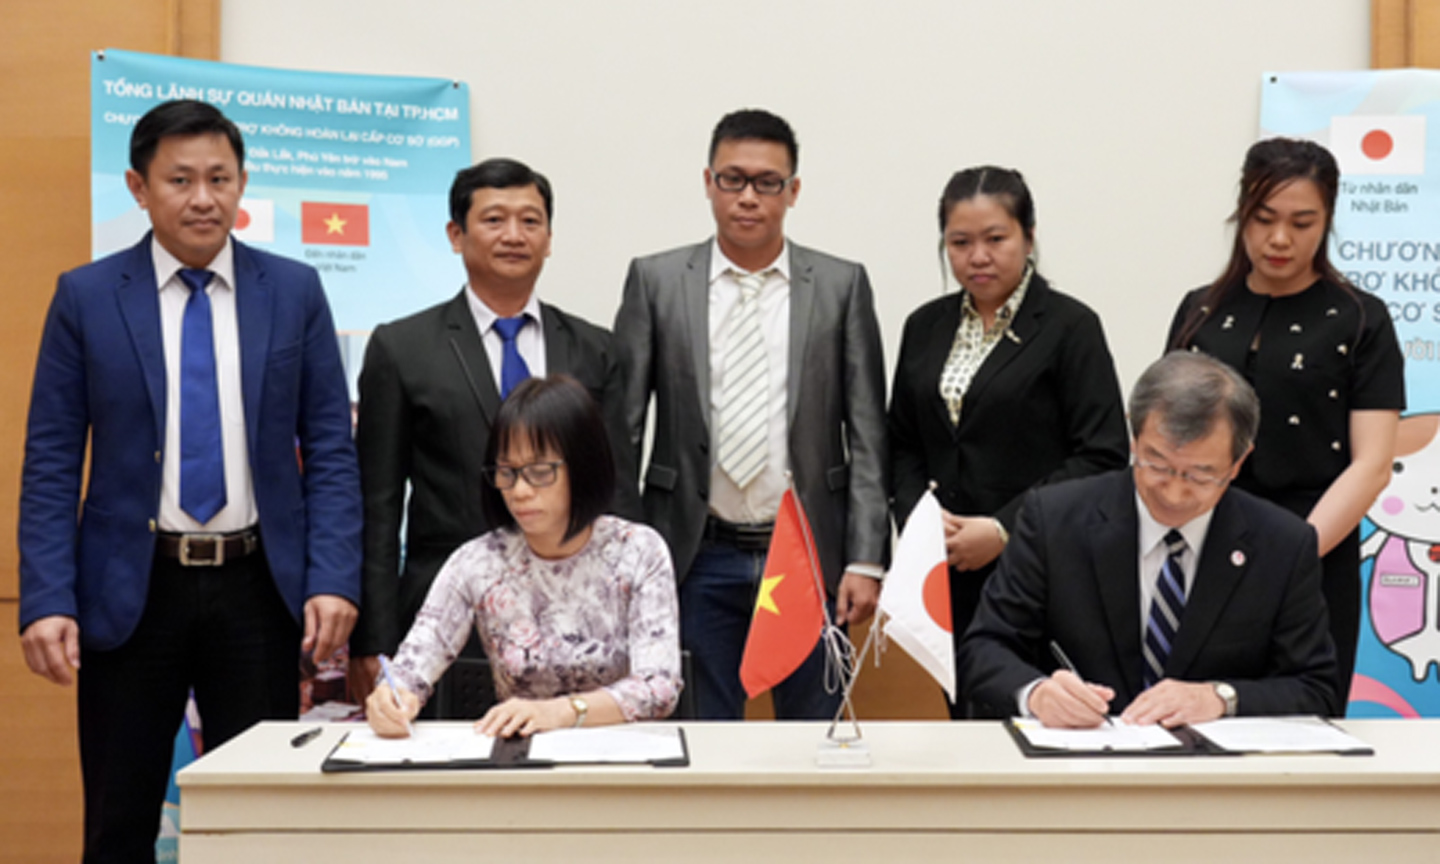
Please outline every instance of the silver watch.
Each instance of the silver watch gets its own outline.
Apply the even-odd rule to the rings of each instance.
[[[1213,688],[1224,704],[1224,716],[1233,717],[1237,715],[1238,705],[1238,694],[1234,687],[1226,681],[1211,682]]]

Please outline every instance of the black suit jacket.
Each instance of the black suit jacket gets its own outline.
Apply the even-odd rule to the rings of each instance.
[[[1055,669],[1047,648],[1050,639],[1059,643],[1085,679],[1115,689],[1111,712],[1120,713],[1142,690],[1141,628],[1137,497],[1129,469],[1039,489],[1027,495],[1016,531],[986,589],[974,621],[960,644],[958,672],[967,698],[1013,714],[1018,690]],[[1334,714],[1337,709],[1335,652],[1328,633],[1314,529],[1290,512],[1231,487],[1215,507],[1165,676],[1186,681],[1227,681],[1236,688],[1241,715]]]
[[[370,339],[359,381],[360,403],[356,435],[364,503],[364,557],[361,612],[349,644],[356,656],[393,652],[413,621],[439,568],[458,546],[490,529],[481,509],[482,468],[490,430],[501,402],[488,358],[463,291],[452,300],[376,329]],[[617,462],[617,514],[638,519],[639,505],[633,462],[623,441],[622,377],[609,332],[542,302],[547,372],[568,374],[581,382],[602,407]],[[404,565],[402,574],[400,532],[405,517]]]
[[[966,394],[958,426],[950,424],[947,406],[939,394],[939,382],[960,322],[962,296],[959,292],[930,301],[910,315],[904,328],[888,416],[895,516],[901,525],[931,480],[939,484],[935,495],[943,508],[958,515],[993,515],[1012,532],[1024,492],[1035,486],[1123,467],[1129,456],[1122,396],[1099,317],[1084,304],[1051,288],[1037,273],[1009,329],[980,366]]]

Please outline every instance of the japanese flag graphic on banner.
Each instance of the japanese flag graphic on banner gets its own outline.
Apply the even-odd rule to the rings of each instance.
[[[932,492],[926,491],[912,509],[897,543],[892,565],[886,576],[879,601],[879,609],[886,617],[882,628],[885,635],[896,642],[940,684],[951,700],[955,700],[955,665],[948,568],[941,509]]]
[[[740,668],[740,678],[748,696],[754,698],[789,677],[809,655],[819,640],[825,624],[825,615],[820,593],[822,580],[812,565],[808,523],[792,491],[784,492],[776,520]]]
[[[306,244],[369,246],[369,210],[368,205],[328,203],[304,201],[302,205],[302,242]]]
[[[1426,119],[1425,115],[1350,115],[1332,117],[1328,147],[1336,158],[1342,175],[1421,175],[1425,173]]]
[[[233,233],[236,239],[246,242],[273,242],[275,238],[274,200],[267,199],[243,198],[240,203],[233,229]]]

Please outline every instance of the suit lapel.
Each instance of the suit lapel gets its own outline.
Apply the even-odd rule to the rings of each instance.
[[[1034,340],[1042,325],[1044,312],[1047,305],[1049,290],[1046,282],[1037,274],[1032,276],[1025,298],[1004,335],[999,340],[976,372],[966,393],[965,403],[983,398],[983,392],[997,377],[1006,366],[1023,353]],[[962,410],[961,426],[965,424],[966,416]]]
[[[941,313],[932,323],[931,337],[924,340],[925,347],[916,381],[929,382],[930,389],[921,396],[924,403],[930,406],[940,424],[938,428],[951,430],[952,437],[958,433],[958,427],[951,424],[948,406],[940,394],[939,384],[944,373],[944,369],[954,345],[955,336],[959,326],[963,298],[959,292],[949,295]]]
[[[450,349],[487,426],[492,425],[501,401],[493,372],[465,293],[469,288],[465,286],[445,310],[445,329],[450,345]],[[547,365],[550,360],[547,347]],[[544,315],[547,320],[554,316]]]
[[[1093,528],[1095,538],[1093,542],[1092,574],[1096,581],[1119,669],[1129,694],[1138,694],[1142,690],[1141,671],[1137,658],[1141,657],[1138,558],[1138,517],[1132,476],[1126,471],[1112,484],[1111,493],[1101,500],[1097,509],[1099,517]]]
[[[1167,676],[1184,678],[1243,578],[1254,553],[1248,530],[1238,517],[1227,493],[1215,508],[1199,559],[1195,576],[1187,597],[1175,645],[1167,663]]]
[[[709,320],[709,274],[711,242],[707,241],[695,247],[682,275],[681,287],[684,316],[683,324],[688,334],[697,385],[697,398],[700,404],[699,416],[703,419],[708,433],[710,411],[709,402],[710,395]]]
[[[156,441],[164,441],[165,430],[166,371],[158,291],[151,253],[151,235],[147,233],[144,239],[130,250],[130,254],[125,262],[116,291],[117,302],[141,367],[155,422]]]
[[[234,262],[236,277],[236,312],[241,361],[241,379],[246,427],[249,431],[259,429],[260,396],[263,391],[265,367],[270,345],[274,308],[274,288],[259,261],[246,246],[236,241],[234,245]],[[258,436],[253,431],[248,437],[252,450],[256,444]]]
[[[547,373],[559,373],[572,374],[572,346],[573,340],[569,329],[558,310],[541,302],[542,327],[544,334],[544,345]]]
[[[801,399],[799,392],[816,297],[816,287],[813,274],[813,264],[804,248],[791,244],[789,318],[789,339],[787,365],[787,424],[789,429],[797,429],[796,416]]]

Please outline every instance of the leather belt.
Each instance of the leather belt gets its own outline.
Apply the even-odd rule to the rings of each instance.
[[[221,566],[228,561],[244,558],[259,549],[260,538],[257,529],[252,528],[230,533],[172,533],[164,532],[157,534],[156,553],[164,557],[178,560],[182,566]]]
[[[774,522],[758,523],[731,523],[709,515],[706,522],[704,538],[710,541],[733,546],[742,551],[764,551],[768,550],[774,526]]]

